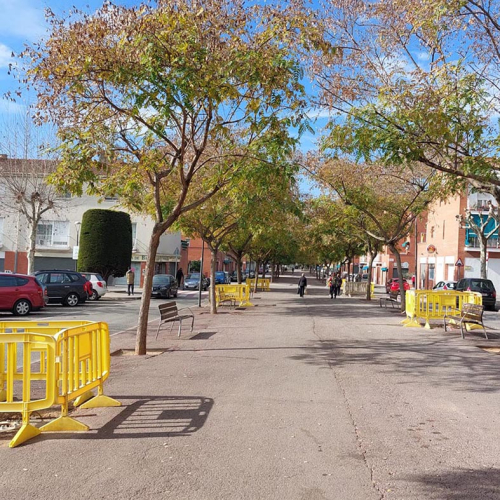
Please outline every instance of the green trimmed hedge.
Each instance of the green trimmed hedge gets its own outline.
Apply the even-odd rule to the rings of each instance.
[[[80,235],[78,262],[77,267],[79,271],[98,272],[106,281],[111,274],[117,277],[124,276],[131,263],[132,248],[133,244],[132,237],[132,226],[130,215],[124,212],[100,209],[93,209],[85,212],[82,219]]]

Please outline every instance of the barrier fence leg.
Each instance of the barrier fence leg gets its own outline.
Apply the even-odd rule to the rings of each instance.
[[[27,441],[32,438],[37,436],[41,433],[41,429],[38,428],[29,423],[29,412],[23,412],[23,422],[21,427],[16,434],[12,440],[10,441],[9,446],[11,448],[15,447]]]
[[[94,396],[93,392],[89,390],[74,400],[74,403],[73,403],[75,407],[79,407],[80,406],[87,401],[93,398]]]
[[[68,403],[66,402],[62,404],[61,412],[61,416],[41,427],[40,430],[43,432],[52,432],[75,431],[88,431],[89,427],[86,425],[73,418],[68,416]]]
[[[81,405],[81,408],[88,408],[111,407],[117,407],[121,406],[121,402],[118,401],[110,397],[104,395],[103,392],[102,386],[98,386],[98,395]]]

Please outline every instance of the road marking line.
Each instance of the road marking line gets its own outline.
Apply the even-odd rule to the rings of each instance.
[[[133,326],[135,327],[131,327],[127,329],[111,334],[110,333],[110,337],[115,336],[119,334],[124,333],[130,330],[136,329],[137,327],[137,325]],[[157,318],[148,321],[148,325],[152,322],[160,320]]]

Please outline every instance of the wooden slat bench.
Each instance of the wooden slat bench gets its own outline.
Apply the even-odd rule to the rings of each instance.
[[[443,320],[445,332],[450,324],[458,325],[460,328],[462,338],[465,338],[464,331],[464,327],[468,324],[474,324],[482,326],[485,337],[487,340],[488,338],[483,321],[484,306],[479,304],[464,303],[462,306],[462,310],[453,309],[446,313]]]
[[[162,304],[158,306],[160,313],[160,322],[157,331],[155,339],[156,340],[158,336],[162,324],[166,323],[171,322],[172,324],[170,331],[172,331],[173,325],[175,321],[179,321],[179,325],[178,338],[181,334],[182,324],[182,319],[191,319],[191,332],[193,331],[194,321],[194,315],[190,309],[186,308],[178,310],[177,305],[175,301]],[[190,312],[183,312],[187,310]]]

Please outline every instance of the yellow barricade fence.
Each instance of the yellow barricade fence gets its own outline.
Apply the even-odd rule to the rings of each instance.
[[[90,408],[122,405],[118,401],[103,395],[103,383],[109,377],[110,363],[110,343],[108,325],[101,322],[71,321],[57,322],[0,322],[0,381],[2,385],[0,395],[4,396],[0,402],[0,411],[21,412],[23,416],[23,425],[11,442],[9,447],[14,447],[42,432],[57,431],[86,431],[89,427],[68,416],[69,402],[73,401],[75,406]],[[29,424],[29,416],[32,411],[48,408],[54,404],[61,404],[61,416],[38,429]],[[45,382],[45,398],[32,401],[29,389],[33,380],[41,380]],[[13,391],[10,380],[23,380],[23,386],[17,397],[22,399],[17,406],[12,406]],[[19,338],[22,342],[23,358],[21,369],[17,366],[17,347],[11,347],[12,342],[19,344]],[[33,359],[33,352],[39,356],[38,360]],[[39,370],[35,372],[33,367],[39,364]],[[92,391],[97,388],[97,397]]]
[[[257,288],[261,289],[263,291],[270,291],[270,286],[271,280],[267,278],[258,278],[257,284]],[[253,288],[255,287],[255,278],[247,278],[246,283]]]
[[[244,284],[228,284],[224,285],[215,285],[216,290],[221,292],[227,296],[231,296],[239,303],[239,307],[253,307],[253,305],[250,301],[250,297],[251,289],[250,285]],[[216,304],[218,307],[219,303],[218,298],[219,294],[216,294]]]
[[[464,303],[482,304],[482,298],[481,294],[474,292],[459,292],[447,290],[442,291],[422,290],[410,290],[406,292],[406,319],[401,322],[406,327],[421,327],[419,319],[425,320],[425,328],[430,329],[430,320],[442,320],[445,314],[453,309],[457,309],[461,310]]]
[[[9,445],[12,447],[40,434],[41,430],[30,424],[30,414],[34,411],[38,411],[50,407],[54,404],[56,395],[56,371],[55,367],[56,349],[56,340],[50,335],[23,333],[0,333],[0,412],[21,413],[23,424]],[[35,389],[38,396],[32,395]]]

